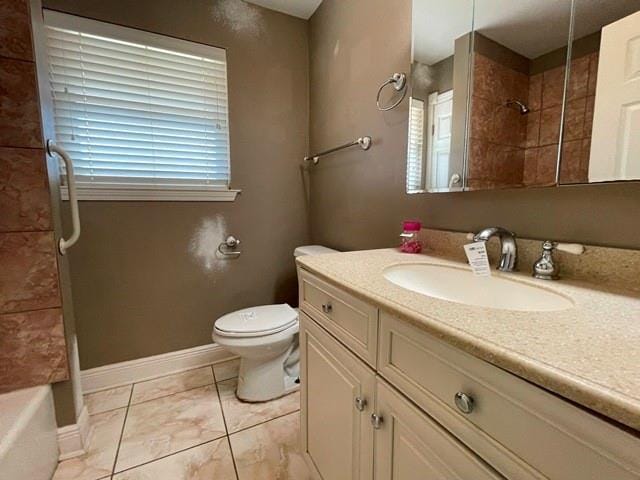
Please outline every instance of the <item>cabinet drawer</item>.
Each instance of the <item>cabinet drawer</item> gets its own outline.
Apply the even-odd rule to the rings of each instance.
[[[347,346],[357,355],[370,365],[375,367],[376,357],[378,325],[378,309],[317,278],[305,270],[298,269],[300,308]]]
[[[381,311],[378,372],[405,393],[417,404],[508,478],[535,478],[595,480],[610,479],[623,480],[640,479],[640,439],[576,406],[503,370],[448,345],[423,331]],[[475,400],[471,412],[463,414],[455,404],[454,397],[460,391]]]

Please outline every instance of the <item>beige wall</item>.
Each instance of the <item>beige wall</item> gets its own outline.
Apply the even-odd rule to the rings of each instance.
[[[640,184],[635,183],[441,194],[408,195],[404,194],[407,121],[407,102],[392,112],[383,113],[376,110],[375,96],[378,85],[394,71],[407,71],[410,65],[411,1],[361,0],[325,0],[310,20],[310,140],[312,149],[330,147],[366,133],[374,138],[374,144],[369,152],[354,150],[325,159],[310,175],[311,230],[313,241],[344,249],[358,249],[394,245],[402,218],[419,217],[428,227],[467,231],[495,224],[510,228],[523,237],[572,241],[623,247],[640,248],[640,222],[636,221],[640,195]]]
[[[308,38],[306,21],[256,7],[248,7],[257,17],[243,17],[239,23],[215,15],[227,1],[196,0],[181,3],[170,0],[44,0],[45,7],[226,48],[228,59],[232,177],[232,187],[243,191],[235,203],[143,202],[81,202],[82,238],[69,256],[82,369],[209,343],[214,320],[224,313],[247,306],[296,300],[295,268],[292,253],[295,246],[308,242],[307,212],[299,164],[307,149],[308,101]],[[243,240],[241,259],[229,262],[225,272],[209,272],[189,252],[190,242],[203,222],[219,214],[225,217],[229,232]]]

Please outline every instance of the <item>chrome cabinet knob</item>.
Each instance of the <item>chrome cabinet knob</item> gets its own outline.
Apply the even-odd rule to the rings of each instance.
[[[454,397],[455,404],[460,411],[465,414],[469,414],[473,411],[475,403],[473,397],[462,392],[457,392]]]
[[[322,304],[322,311],[326,314],[328,314],[332,312],[332,306],[331,302],[326,302],[328,303]]]
[[[374,413],[372,414],[371,415],[371,422],[373,426],[374,429],[380,429],[383,422],[383,417]]]
[[[364,398],[360,397],[356,397],[355,400],[355,406],[358,411],[362,412],[365,408],[367,404],[367,400]]]

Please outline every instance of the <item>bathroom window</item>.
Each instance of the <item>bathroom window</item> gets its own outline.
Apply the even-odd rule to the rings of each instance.
[[[223,49],[45,10],[48,75],[53,108],[56,142],[68,152],[74,163],[79,198],[98,200],[233,200],[237,192],[229,189],[230,161],[226,53]]]

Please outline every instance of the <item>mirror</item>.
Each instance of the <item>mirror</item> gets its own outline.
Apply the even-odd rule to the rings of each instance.
[[[442,2],[435,0],[413,0],[413,39],[407,161],[407,193],[461,191],[555,185],[559,153],[566,58],[571,16],[571,2],[554,0],[461,0]]]
[[[475,8],[472,68],[473,77],[465,190],[480,190],[555,185],[559,151],[566,57],[571,17],[571,2],[554,0],[476,0]]]
[[[640,179],[640,0],[575,0],[574,36],[569,73],[559,180],[561,184],[569,184]]]
[[[408,193],[434,192],[462,190],[463,186],[469,80],[469,58],[473,17],[473,0],[412,0],[412,61],[411,65],[406,189]]]

